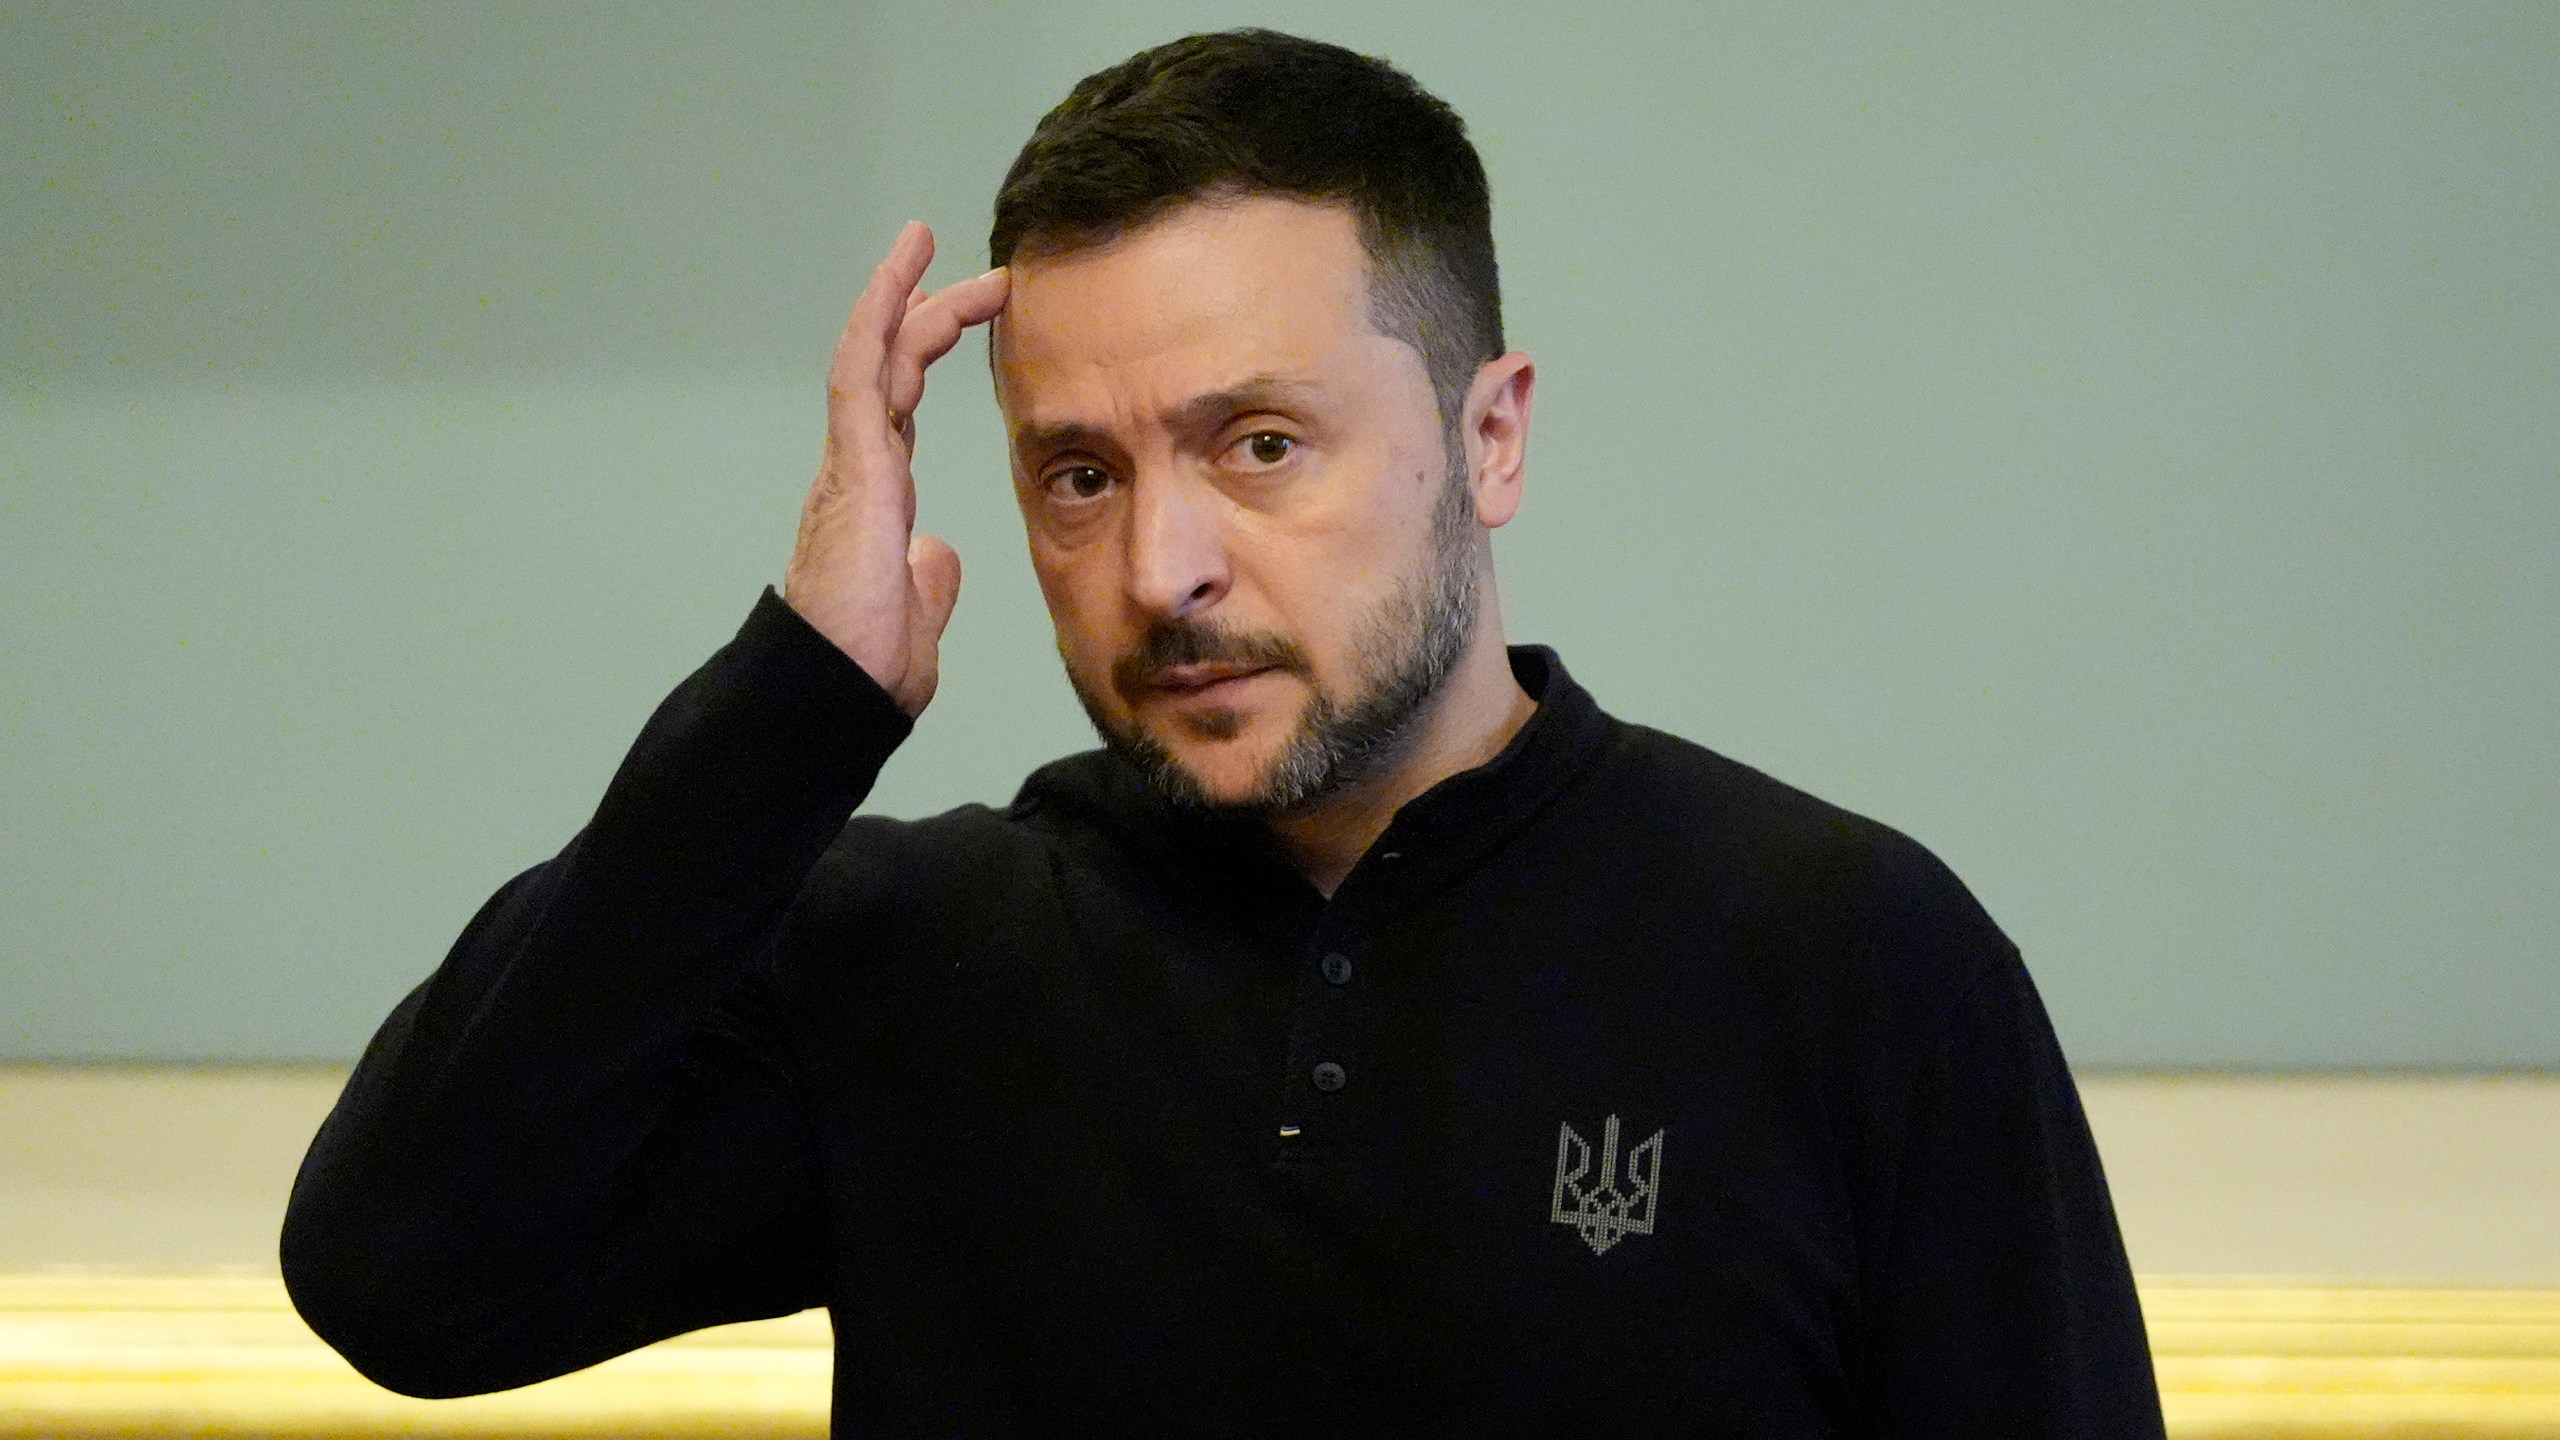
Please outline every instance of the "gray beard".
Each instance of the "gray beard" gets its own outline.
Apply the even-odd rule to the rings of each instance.
[[[1302,710],[1295,731],[1249,793],[1236,799],[1216,799],[1167,749],[1135,723],[1114,726],[1074,666],[1067,667],[1071,685],[1107,749],[1134,765],[1156,795],[1180,809],[1268,817],[1303,811],[1392,767],[1418,738],[1422,716],[1444,687],[1473,638],[1478,606],[1472,498],[1455,465],[1436,509],[1420,572],[1408,574],[1360,625],[1355,650],[1355,688],[1347,698],[1318,690]],[[1181,658],[1210,659],[1221,654],[1221,637],[1198,622],[1164,621],[1150,637],[1150,648]],[[1279,642],[1282,654],[1297,657],[1294,646]]]

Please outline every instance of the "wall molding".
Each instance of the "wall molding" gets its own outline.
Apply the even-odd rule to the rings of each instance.
[[[59,1271],[0,1276],[0,1436],[12,1440],[187,1436],[215,1440],[368,1440],[372,1437],[586,1437],[646,1435],[692,1440],[737,1436],[825,1437],[832,1338],[823,1312],[685,1335],[560,1379],[493,1396],[428,1402],[395,1395],[363,1379],[311,1332],[291,1309],[279,1278],[250,1274],[170,1275]]]
[[[2550,1440],[2560,1436],[2560,1289],[2471,1288],[2287,1283],[2280,1280],[2142,1278],[2143,1305],[2172,1436],[2217,1440]]]
[[[496,1396],[430,1403],[392,1395],[361,1379],[300,1323],[272,1274],[158,1274],[68,1269],[0,1276],[0,1437],[291,1437],[581,1437],[645,1433],[670,1437],[825,1436],[831,1332],[821,1311],[684,1336],[570,1376]],[[2191,1440],[2560,1440],[2560,1289],[2447,1288],[2145,1277],[2141,1283],[2172,1436]]]

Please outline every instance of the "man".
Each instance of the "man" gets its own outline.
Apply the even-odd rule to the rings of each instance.
[[[314,1327],[383,1384],[429,1396],[525,1384],[689,1328],[828,1305],[836,1328],[838,1429],[891,1435],[1272,1434],[2159,1435],[2161,1424],[2127,1265],[2077,1099],[2015,949],[1918,845],[1685,742],[1608,718],[1547,650],[1506,648],[1487,538],[1520,503],[1534,368],[1502,346],[1484,177],[1456,117],[1395,70],[1325,45],[1242,31],[1174,42],[1087,79],[1037,128],[997,198],[991,273],[926,294],[930,236],[910,226],[857,302],[830,373],[828,445],[783,587],[652,718],[584,831],[490,900],[437,973],[386,1022],[305,1164],[283,1238],[287,1282]],[[1012,805],[905,823],[847,816],[931,697],[958,561],[912,528],[910,456],[926,367],[987,320],[1020,507],[1067,673],[1107,745],[1035,773]]]

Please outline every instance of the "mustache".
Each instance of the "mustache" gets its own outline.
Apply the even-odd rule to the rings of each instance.
[[[1111,678],[1124,695],[1150,687],[1164,670],[1177,666],[1209,664],[1278,668],[1301,677],[1309,676],[1312,667],[1304,649],[1287,637],[1271,633],[1226,630],[1196,620],[1165,618],[1152,622],[1137,647],[1114,663]]]

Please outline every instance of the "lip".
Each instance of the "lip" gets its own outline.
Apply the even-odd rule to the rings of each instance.
[[[1271,672],[1279,667],[1201,664],[1168,667],[1156,673],[1149,682],[1149,690],[1180,700],[1218,697],[1252,677]]]

